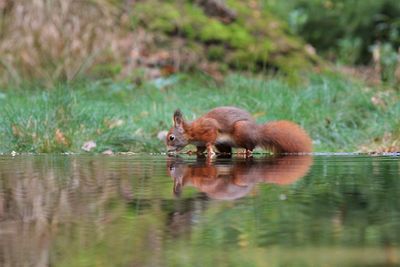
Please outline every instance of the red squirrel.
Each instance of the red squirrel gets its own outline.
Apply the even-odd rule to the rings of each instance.
[[[204,153],[206,149],[209,156],[215,155],[213,145],[220,153],[232,153],[232,147],[237,148],[245,148],[247,155],[251,154],[253,150],[256,146],[262,147],[275,153],[308,153],[312,151],[312,141],[306,132],[298,125],[292,122],[283,120],[277,121],[273,121],[263,124],[257,124],[255,120],[250,113],[242,109],[235,107],[218,107],[213,109],[204,115],[191,122],[186,121],[183,117],[182,113],[179,109],[174,112],[173,117],[173,126],[169,131],[166,137],[166,142],[168,153],[179,151],[189,144],[196,145],[198,154]]]

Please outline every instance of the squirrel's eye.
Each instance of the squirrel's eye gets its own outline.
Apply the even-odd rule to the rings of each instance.
[[[174,135],[170,135],[169,138],[170,141],[172,141],[176,138],[175,137]]]

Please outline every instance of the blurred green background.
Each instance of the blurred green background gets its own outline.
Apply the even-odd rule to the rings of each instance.
[[[366,1],[278,0],[241,1],[191,0],[82,0],[0,0],[0,152],[78,152],[88,140],[96,144],[94,151],[163,151],[163,143],[156,139],[159,132],[168,129],[171,112],[180,107],[191,120],[218,105],[234,105],[248,109],[261,122],[274,119],[290,119],[299,123],[310,132],[316,151],[337,151],[392,152],[400,150],[399,57],[400,31],[400,6],[396,0]]]

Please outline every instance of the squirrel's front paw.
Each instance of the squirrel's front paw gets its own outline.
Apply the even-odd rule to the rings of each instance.
[[[216,157],[216,153],[212,150],[213,151],[208,151],[207,154],[207,159],[208,163],[211,163],[211,159],[212,160]]]
[[[216,154],[214,150],[213,149],[212,145],[210,144],[208,144],[207,147],[207,157],[215,157]]]

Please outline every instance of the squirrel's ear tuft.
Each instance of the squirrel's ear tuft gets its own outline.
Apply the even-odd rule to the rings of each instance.
[[[182,113],[180,109],[176,109],[178,110],[175,110],[174,114],[174,118],[177,117],[183,118],[181,117],[183,116]]]
[[[173,118],[175,128],[176,127],[181,127],[183,122],[183,116],[181,111],[179,110],[181,109],[177,109],[174,113]]]

